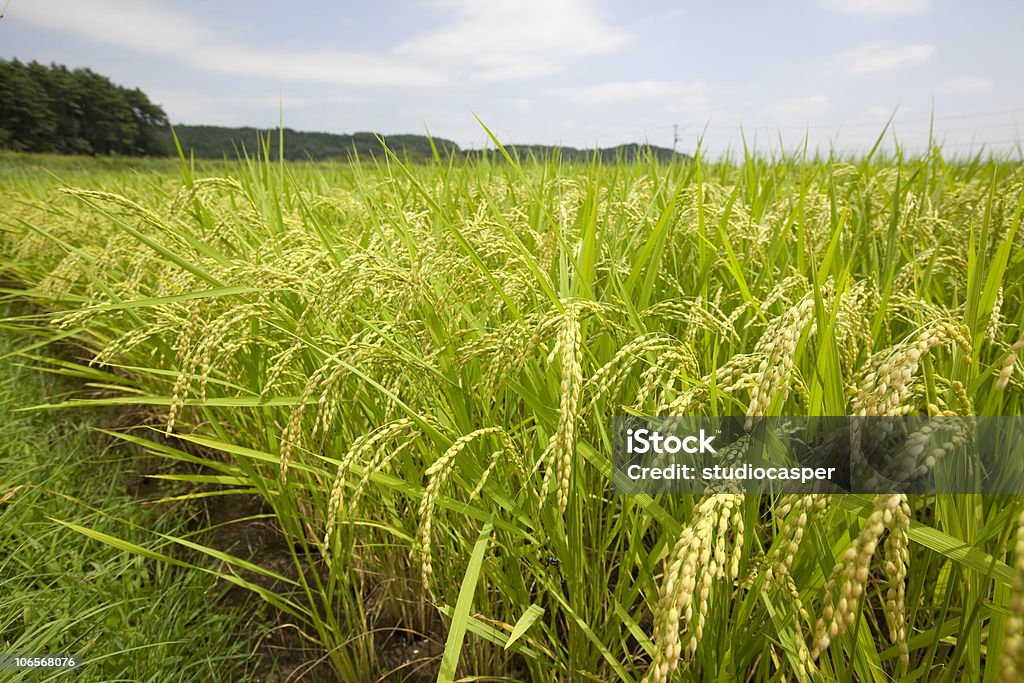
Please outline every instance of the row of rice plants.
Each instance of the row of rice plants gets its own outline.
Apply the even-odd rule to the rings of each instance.
[[[732,415],[1020,414],[1024,263],[1020,230],[1024,170],[998,161],[948,162],[935,150],[921,158],[746,158],[735,162],[585,164],[504,157],[409,167],[399,162],[338,166],[288,165],[259,160],[170,174],[97,174],[57,181],[6,176],[5,273],[44,311],[37,324],[81,346],[90,360],[58,369],[88,379],[91,395],[71,401],[148,407],[152,428],[122,435],[162,455],[205,464],[218,474],[194,480],[264,497],[293,555],[293,570],[282,573],[208,548],[225,564],[221,576],[258,592],[319,642],[342,680],[377,680],[390,666],[380,655],[384,635],[415,634],[437,641],[437,657],[417,663],[446,680],[469,674],[531,680],[1016,680],[1024,624],[1024,549],[1013,549],[1021,500],[1004,496],[615,496],[611,487],[611,416],[622,413]]]

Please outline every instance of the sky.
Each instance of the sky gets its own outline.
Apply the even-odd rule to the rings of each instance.
[[[0,57],[91,68],[122,85],[140,88],[165,109],[172,123],[277,127],[333,132],[430,133],[468,148],[485,146],[487,138],[477,116],[504,142],[593,147],[643,141],[692,153],[699,138],[710,153],[742,150],[743,141],[763,152],[807,144],[813,150],[861,151],[870,148],[891,116],[891,132],[908,151],[925,146],[933,116],[935,135],[950,154],[986,150],[1019,152],[1024,130],[1024,50],[1018,46],[1024,3],[1013,0],[799,0],[696,2],[581,0],[441,0],[354,2],[268,2],[264,0],[0,0]]]

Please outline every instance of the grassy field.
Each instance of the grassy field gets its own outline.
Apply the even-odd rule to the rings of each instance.
[[[209,602],[224,592],[212,575],[146,561],[131,553],[85,538],[69,525],[83,525],[98,532],[116,534],[150,548],[161,545],[152,533],[187,534],[188,520],[181,509],[153,504],[158,492],[146,489],[139,472],[150,466],[134,448],[118,446],[97,432],[118,417],[108,409],[56,414],[20,411],[69,392],[76,384],[40,371],[16,352],[27,345],[24,329],[0,331],[0,575],[4,584],[0,599],[0,639],[4,653],[78,655],[83,663],[80,680],[236,681],[249,667],[250,640],[244,632],[248,617],[238,610],[209,611]],[[0,671],[0,681],[62,680],[63,672]],[[4,319],[27,313],[6,303],[0,309]]]
[[[1017,680],[1024,654],[1024,537],[1018,530],[1023,500],[1004,496],[618,496],[611,493],[610,432],[612,415],[1022,415],[1024,169],[1019,164],[983,159],[950,162],[934,149],[923,157],[804,158],[582,165],[501,157],[458,163],[315,166],[257,161],[142,171],[67,165],[51,175],[37,171],[40,161],[4,157],[0,183],[4,212],[3,263],[17,295],[49,313],[30,320],[41,335],[80,347],[84,360],[60,368],[87,384],[75,397],[51,399],[74,415],[84,406],[121,406],[147,415],[147,427],[123,431],[121,437],[160,457],[205,469],[178,477],[202,495],[259,495],[270,509],[288,561],[267,564],[176,538],[217,562],[219,577],[256,592],[318,646],[340,680],[721,681]],[[134,535],[84,523],[79,533],[140,554],[149,568],[171,552],[145,549]]]

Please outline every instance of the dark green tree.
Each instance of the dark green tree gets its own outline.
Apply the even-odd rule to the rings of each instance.
[[[20,151],[55,151],[57,125],[51,100],[34,67],[15,60],[10,62],[0,60],[0,146]]]
[[[169,149],[162,131],[167,125],[167,115],[139,89],[129,89],[114,84],[107,78],[88,69],[70,70],[63,66],[0,60],[0,148],[37,152],[54,152],[80,154],[167,155]]]

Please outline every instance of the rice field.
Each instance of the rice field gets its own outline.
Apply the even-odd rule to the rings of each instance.
[[[1000,159],[947,160],[938,148],[912,158],[878,153],[856,158],[745,155],[733,160],[572,164],[507,156],[499,150],[487,158],[408,166],[398,159],[351,165],[282,164],[261,159],[141,171],[62,168],[51,175],[9,156],[0,177],[6,292],[37,307],[15,322],[80,350],[77,361],[53,362],[52,369],[82,381],[76,396],[52,401],[57,411],[98,404],[123,406],[144,418],[118,436],[165,458],[203,466],[203,474],[181,475],[202,496],[260,496],[288,550],[288,566],[268,566],[172,535],[162,553],[83,526],[81,533],[161,562],[175,543],[210,554],[221,578],[254,591],[319,647],[339,680],[722,681],[1016,681],[1024,663],[1024,502],[1020,497],[979,495],[625,496],[612,493],[611,426],[614,415],[1023,415],[1024,168]],[[398,645],[409,654],[398,661],[384,654]]]

